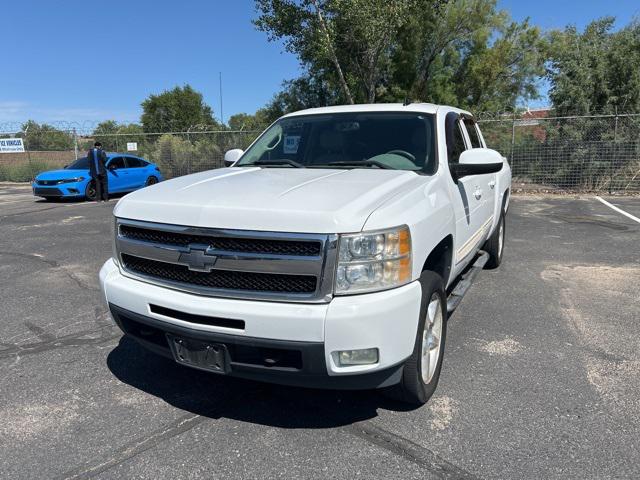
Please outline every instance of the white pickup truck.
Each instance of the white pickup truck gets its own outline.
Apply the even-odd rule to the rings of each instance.
[[[480,130],[470,113],[446,106],[414,103],[343,106],[305,110],[284,116],[274,123],[244,152],[232,149],[225,156],[226,168],[176,178],[127,195],[114,208],[114,253],[100,271],[101,288],[113,317],[122,330],[148,348],[193,368],[256,380],[312,387],[355,389],[382,388],[404,401],[423,405],[433,393],[438,381],[444,351],[448,313],[458,304],[477,272],[485,266],[496,268],[501,262],[511,181],[510,167],[500,154],[487,148]]]

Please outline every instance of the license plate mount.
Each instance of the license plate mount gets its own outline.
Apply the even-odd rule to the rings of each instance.
[[[194,368],[206,371],[222,374],[228,373],[228,357],[226,347],[224,344],[211,343],[167,334],[168,342],[176,362]]]

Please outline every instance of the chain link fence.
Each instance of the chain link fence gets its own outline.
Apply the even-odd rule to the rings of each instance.
[[[529,189],[545,189],[578,192],[640,193],[640,114],[622,114],[579,116],[552,116],[548,109],[540,109],[517,114],[481,115],[478,120],[488,146],[499,151],[510,160],[514,183]]]
[[[193,127],[184,132],[171,132],[149,133],[144,132],[96,134],[80,131],[76,128],[65,130],[49,125],[35,132],[23,131],[11,132],[3,131],[0,124],[0,138],[19,137],[24,138],[25,152],[0,154],[0,181],[28,182],[40,171],[63,168],[86,154],[96,140],[101,142],[106,151],[133,154],[144,158],[158,165],[166,179],[222,167],[225,151],[234,148],[246,149],[260,132],[252,131],[210,130],[203,126]]]
[[[478,120],[489,147],[498,150],[509,159],[516,188],[523,189],[580,192],[640,193],[640,114],[622,114],[579,116],[553,116],[549,108],[512,114],[480,114]],[[166,178],[222,167],[224,152],[232,148],[246,148],[260,132],[248,131],[214,130],[204,125],[194,126],[183,132],[147,133],[133,130],[128,126],[109,134],[93,134],[96,125],[58,122],[52,125],[41,126],[37,131],[22,131],[18,125],[0,124],[0,137],[22,136],[27,150],[23,153],[0,153],[0,181],[28,181],[40,171],[63,167],[83,155],[95,141],[101,141],[107,151],[130,152],[158,164]]]

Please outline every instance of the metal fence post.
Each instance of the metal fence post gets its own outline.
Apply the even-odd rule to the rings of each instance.
[[[609,194],[613,193],[612,192],[613,181],[614,171],[614,163],[616,159],[618,152],[618,145],[617,141],[618,133],[618,122],[619,118],[617,105],[615,108],[614,131],[614,135],[613,139],[614,143],[613,147],[613,155],[611,159],[610,165],[610,169]]]
[[[78,158],[78,141],[76,128],[73,128],[74,147],[75,160],[79,159]]]

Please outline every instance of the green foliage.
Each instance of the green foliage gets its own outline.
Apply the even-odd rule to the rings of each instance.
[[[224,146],[209,136],[198,139],[181,138],[180,136],[165,134],[158,138],[154,145],[150,147],[145,157],[158,165],[165,176],[169,178],[213,168],[221,167],[223,163],[223,152]]]
[[[97,141],[101,142],[105,150],[110,151],[125,151],[127,142],[137,142],[139,147],[142,148],[142,144],[148,139],[144,135],[140,135],[144,132],[142,126],[138,124],[128,124],[120,125],[116,122],[112,120],[109,120],[99,123],[92,133],[92,137]],[[92,145],[82,145],[87,149]]]
[[[573,25],[562,31],[551,32],[550,62],[547,76],[551,83],[550,98],[558,115],[581,115],[597,113],[614,113],[618,110],[636,112],[640,110],[640,24],[637,20],[618,32],[612,32],[615,18],[605,17],[589,24],[581,34]]]
[[[218,126],[217,122],[213,119],[211,107],[204,102],[202,94],[196,91],[189,84],[182,87],[176,87],[170,91],[166,91],[158,95],[152,94],[142,102],[143,113],[141,117],[142,126],[145,132],[157,132],[186,131],[196,125],[208,125]]]
[[[74,148],[74,141],[72,135],[47,124],[39,124],[32,120],[28,120],[22,127],[22,133],[17,135],[24,138],[25,149],[32,151],[57,151],[70,150]]]
[[[27,182],[32,180],[40,172],[57,168],[57,166],[48,164],[45,162],[34,161],[36,162],[31,162],[19,163],[11,165],[0,165],[0,181],[19,182]]]
[[[272,121],[269,116],[268,112],[264,109],[260,109],[254,114],[239,113],[231,116],[228,121],[228,125],[231,130],[238,131],[263,131]]]
[[[428,1],[406,0],[390,2],[382,0],[255,0],[259,16],[255,22],[256,26],[267,33],[270,40],[283,40],[287,50],[297,55],[306,72],[302,78],[286,84],[283,92],[275,97],[266,110],[287,112],[295,109],[302,103],[304,107],[343,103],[348,100],[340,81],[343,74],[350,93],[357,103],[401,101],[408,97],[436,103],[446,103],[477,110],[502,110],[513,109],[517,101],[537,97],[536,83],[544,71],[546,44],[537,28],[527,22],[512,22],[506,13],[496,10],[496,0],[472,0]]]

